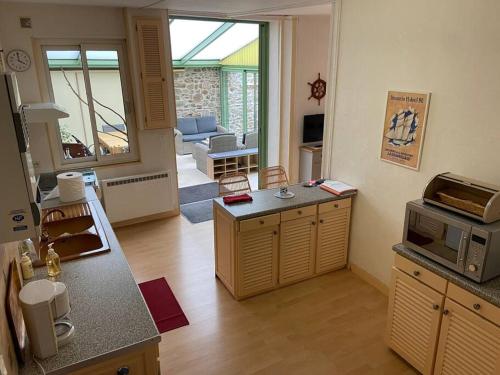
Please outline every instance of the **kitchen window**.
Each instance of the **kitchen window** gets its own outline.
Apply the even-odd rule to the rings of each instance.
[[[51,129],[51,140],[54,154],[58,156],[59,163],[62,168],[78,163],[79,166],[93,166],[138,160],[135,126],[130,106],[131,101],[128,80],[128,74],[123,42],[101,44],[42,45],[42,51],[47,78],[47,84],[51,101],[64,107],[69,112],[69,117],[58,120],[58,126]]]

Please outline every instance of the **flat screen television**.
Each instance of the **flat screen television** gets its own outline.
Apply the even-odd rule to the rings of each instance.
[[[319,142],[323,140],[324,120],[324,114],[317,114],[313,115],[305,115],[303,125],[303,143]]]

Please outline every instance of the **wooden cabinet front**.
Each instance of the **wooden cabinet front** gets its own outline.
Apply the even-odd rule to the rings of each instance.
[[[279,234],[279,225],[268,225],[261,228],[239,232],[238,237],[237,266],[236,272],[237,276],[237,297],[241,298],[252,295],[272,289],[276,286],[277,282],[278,256]]]
[[[389,302],[388,321],[386,336],[387,344],[413,366],[424,375],[432,373],[434,362],[442,311],[444,296],[397,269],[393,267],[392,276],[392,284]]]
[[[350,205],[338,204],[336,208],[333,204],[322,208],[320,205],[320,212],[318,216],[318,229],[317,242],[316,265],[316,273],[321,273],[343,268],[347,263],[347,257],[350,217]]]
[[[303,218],[287,221],[281,223],[280,234],[279,269],[279,284],[285,284],[311,277],[314,273],[314,263],[316,236],[316,216],[309,216]]]
[[[447,298],[444,309],[434,375],[446,374],[453,375],[500,375],[500,328],[464,307]]]
[[[158,358],[159,354],[158,345],[156,344],[148,347],[142,350],[128,353],[116,358],[110,359],[74,372],[72,372],[72,375],[115,375],[119,374],[142,375],[157,375],[159,372],[159,365]]]

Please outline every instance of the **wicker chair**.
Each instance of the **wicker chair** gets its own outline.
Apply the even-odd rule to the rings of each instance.
[[[263,168],[260,172],[259,177],[262,188],[265,189],[277,188],[285,184],[288,185],[288,181],[285,169],[281,166],[273,166],[271,167]]]
[[[235,172],[237,173],[223,174],[219,179],[219,196],[223,197],[224,196],[238,194],[247,193],[251,192],[250,184],[248,179],[246,173],[242,172]]]

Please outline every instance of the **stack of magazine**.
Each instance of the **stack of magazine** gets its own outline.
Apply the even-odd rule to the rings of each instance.
[[[355,192],[358,190],[354,187],[339,181],[329,180],[325,180],[320,186],[320,188],[326,191],[336,195],[342,195]]]

